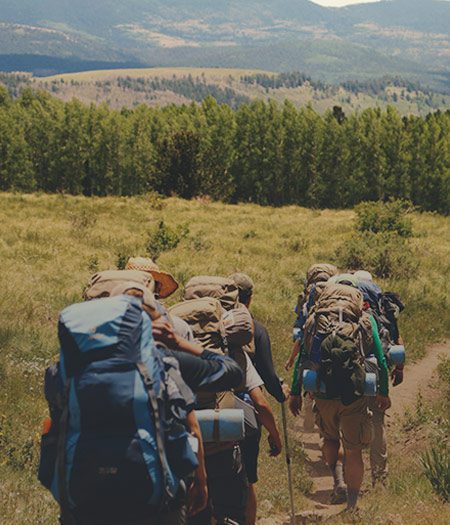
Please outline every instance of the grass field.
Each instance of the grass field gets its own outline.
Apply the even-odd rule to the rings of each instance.
[[[128,76],[132,78],[152,78],[156,77],[163,78],[170,78],[174,76],[186,76],[190,74],[194,77],[204,75],[210,80],[223,80],[230,76],[236,77],[261,73],[272,74],[271,72],[254,69],[220,68],[204,68],[182,67],[159,67],[154,68],[120,69],[91,71],[64,74],[47,77],[44,78],[49,81],[62,79],[66,82],[71,80],[78,81],[101,81],[110,80],[122,76]]]
[[[182,285],[192,276],[200,273],[226,275],[235,271],[247,271],[256,281],[254,313],[268,328],[272,338],[275,361],[280,373],[289,349],[294,304],[307,268],[313,262],[333,260],[338,246],[352,235],[353,211],[315,211],[296,207],[262,208],[255,205],[225,205],[204,200],[189,202],[177,199],[162,200],[147,196],[136,198],[87,198],[63,196],[0,194],[0,349],[0,378],[2,393],[0,400],[0,494],[1,522],[9,525],[56,524],[57,509],[49,495],[39,486],[35,475],[39,449],[40,426],[46,411],[42,390],[43,370],[57,355],[56,323],[59,311],[68,304],[79,301],[85,282],[94,271],[115,267],[119,255],[143,254],[151,231],[163,220],[169,227],[188,226],[189,232],[176,249],[162,253],[159,262],[161,267],[172,272]],[[383,287],[399,291],[407,306],[401,321],[401,328],[411,359],[420,358],[427,344],[449,335],[448,283],[450,256],[450,224],[448,218],[432,214],[413,214],[415,236],[411,241],[419,266],[417,272],[400,281],[382,281]],[[262,514],[278,513],[288,508],[288,494],[283,460],[271,460],[264,449],[261,461],[259,492]],[[405,470],[410,484],[401,485],[415,491],[410,497],[421,504],[423,513],[432,508],[435,524],[445,512],[415,470]],[[302,492],[308,489],[310,482],[302,466],[302,450],[296,445],[294,454],[296,475],[295,492],[299,509],[304,503]],[[371,513],[374,523],[382,523],[383,510],[374,504]]]

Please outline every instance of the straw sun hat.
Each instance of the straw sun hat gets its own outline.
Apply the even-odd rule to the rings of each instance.
[[[138,257],[131,257],[128,261],[125,268],[127,270],[137,270],[147,272],[151,274],[156,282],[160,283],[161,287],[159,294],[160,298],[167,298],[178,289],[178,284],[172,275],[159,269],[158,265],[150,258]]]

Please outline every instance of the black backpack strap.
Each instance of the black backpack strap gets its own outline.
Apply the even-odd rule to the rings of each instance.
[[[141,362],[137,362],[136,365],[144,383],[147,392],[150,405],[152,409],[159,458],[163,474],[164,486],[163,492],[164,496],[163,505],[168,503],[174,499],[175,495],[171,493],[169,482],[169,475],[162,430],[160,413],[157,400],[153,386],[153,382],[148,372],[148,370],[145,364]]]
[[[71,383],[71,379],[67,379],[64,388],[62,399],[62,412],[59,425],[60,427],[57,449],[57,464],[58,480],[59,502],[61,515],[60,518],[60,523],[63,525],[76,525],[76,521],[69,506],[69,500],[67,491],[66,474],[66,444],[67,430],[69,415],[69,396]]]

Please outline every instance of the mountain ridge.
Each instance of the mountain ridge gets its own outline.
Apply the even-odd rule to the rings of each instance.
[[[129,0],[125,3],[120,0],[40,0],[0,0],[0,22],[3,34],[0,38],[0,55],[47,55],[89,61],[131,62],[149,66],[194,66],[253,67],[252,61],[262,69],[273,69],[280,56],[278,70],[301,70],[330,80],[353,77],[360,69],[363,77],[385,74],[409,74],[413,79],[417,75],[431,85],[450,72],[450,2],[442,0],[384,0],[380,2],[339,7],[324,7],[307,0],[247,0],[244,4],[239,0]],[[60,35],[45,33],[53,29]],[[64,71],[55,67],[55,73]],[[343,55],[337,59],[336,52]]]

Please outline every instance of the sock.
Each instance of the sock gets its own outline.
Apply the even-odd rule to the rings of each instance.
[[[347,509],[355,509],[356,507],[359,494],[359,490],[355,489],[349,489],[348,487],[347,492]]]
[[[334,480],[334,486],[337,487],[345,487],[345,485],[343,473],[343,467],[342,463],[338,462],[338,463],[330,467],[331,472]]]
[[[345,487],[344,476],[343,464],[339,462],[336,466],[335,469],[335,484],[340,487]]]

